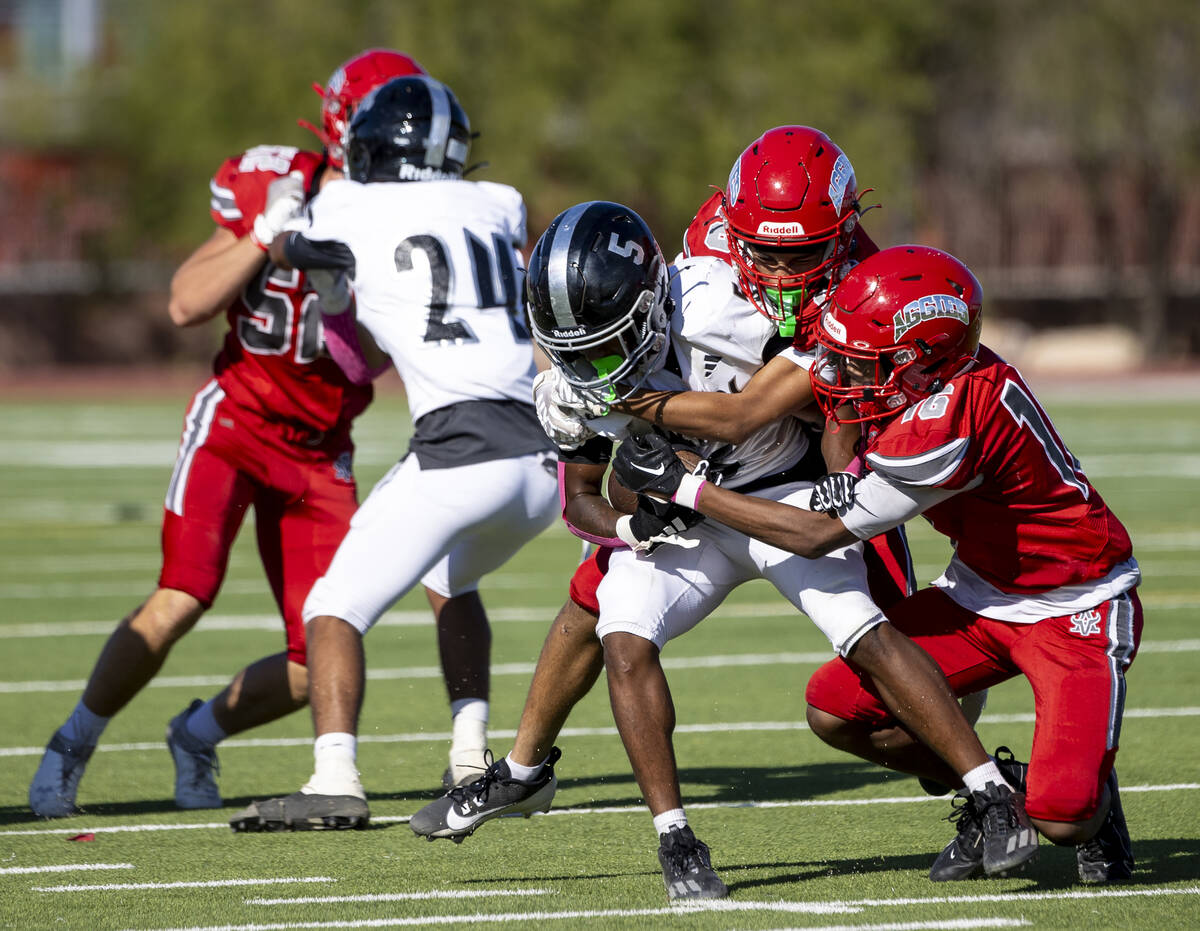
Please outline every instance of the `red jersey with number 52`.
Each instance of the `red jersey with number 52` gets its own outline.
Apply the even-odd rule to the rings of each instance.
[[[955,543],[957,559],[1003,593],[1038,593],[1101,579],[1133,555],[1129,534],[1087,479],[1079,463],[1060,438],[1018,371],[981,345],[975,367],[950,381],[943,391],[911,407],[884,427],[870,442],[865,460],[880,476],[903,484],[956,489],[959,493],[925,510],[924,516]]]
[[[372,387],[351,385],[335,362],[323,353],[321,317],[316,295],[306,288],[303,272],[282,270],[268,262],[226,311],[230,329],[213,366],[218,381],[230,400],[266,418],[320,433],[344,427],[368,405],[372,395]],[[270,183],[296,170],[302,174],[306,191],[311,192],[322,163],[321,155],[283,146],[259,146],[225,162],[210,182],[212,217],[217,224],[240,237],[248,234],[265,206]]]

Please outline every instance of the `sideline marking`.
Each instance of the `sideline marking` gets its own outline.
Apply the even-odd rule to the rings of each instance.
[[[134,865],[130,863],[120,863],[108,864],[96,863],[94,864],[71,864],[49,865],[33,867],[12,867],[0,868],[0,875],[13,875],[95,870],[111,870],[134,869]]]
[[[791,731],[803,731],[809,729],[806,722],[769,722],[734,722],[707,724],[679,724],[675,730],[675,734]],[[219,743],[220,750],[265,748],[306,747],[311,745],[312,737],[289,737],[285,738],[233,738]],[[360,735],[357,743],[402,743],[443,742],[451,739],[451,732],[422,731],[388,735]],[[1124,719],[1191,717],[1200,716],[1200,707],[1125,709]],[[162,741],[99,744],[95,752],[157,752],[163,748]],[[615,726],[564,728],[560,733],[560,737],[608,737],[619,736]],[[1035,723],[1035,714],[1029,712],[1002,715],[985,713],[979,721],[984,724]],[[42,745],[21,747],[0,747],[0,758],[39,756],[46,750]],[[495,739],[515,739],[516,731],[512,729],[497,729],[488,733]]]
[[[43,892],[129,891],[134,890],[154,890],[188,888],[207,888],[304,883],[335,883],[336,879],[324,876],[308,877],[237,878],[221,880],[169,882],[165,883],[87,884],[80,884],[45,887],[32,887],[32,891]]]
[[[920,803],[946,803],[947,797],[933,797],[924,794],[917,796],[883,797],[864,799],[806,799],[775,801],[758,801],[690,802],[688,808],[705,809],[788,808],[819,807],[862,807],[866,806]],[[85,827],[64,823],[60,828],[44,829],[12,829],[0,830],[0,836],[45,836],[59,839],[66,833],[144,832],[216,829],[230,830],[228,821],[175,824],[144,824],[100,825]],[[639,813],[645,813],[644,805],[552,808],[545,816]],[[1122,793],[1171,792],[1183,790],[1200,790],[1200,782],[1157,785],[1121,786]],[[371,816],[372,823],[389,824],[402,824],[411,821],[411,815]],[[543,813],[535,812],[534,817],[542,817]]]

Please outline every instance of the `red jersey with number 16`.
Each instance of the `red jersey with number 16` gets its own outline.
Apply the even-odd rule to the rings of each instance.
[[[1031,594],[1100,580],[1133,556],[1129,534],[1087,479],[1079,463],[1060,438],[1018,371],[982,345],[975,366],[949,382],[942,391],[907,409],[870,439],[866,463],[883,478],[901,484],[955,489],[959,493],[923,511],[935,528],[955,542],[955,558],[1001,592]]]
[[[214,362],[214,372],[225,394],[237,405],[269,420],[288,424],[320,435],[344,427],[367,406],[372,396],[372,387],[351,385],[335,362],[324,354],[320,310],[315,294],[306,288],[303,272],[282,270],[268,262],[226,311],[230,329]],[[282,146],[259,146],[225,162],[211,180],[211,213],[215,223],[241,237],[249,233],[256,217],[265,207],[270,183],[294,171],[300,172],[310,194],[323,160],[319,154]]]

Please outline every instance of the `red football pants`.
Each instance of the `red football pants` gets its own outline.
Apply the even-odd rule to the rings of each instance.
[[[1027,785],[1026,811],[1034,818],[1072,823],[1089,819],[1096,812],[1117,751],[1125,697],[1125,672],[1136,654],[1144,620],[1136,589],[1085,611],[1028,624],[1003,622],[976,615],[958,606],[940,589],[926,588],[887,611],[892,624],[928,652],[942,669],[957,696],[970,694],[1023,673],[1034,692],[1035,726]],[[883,728],[897,724],[866,676],[838,657],[818,669],[808,683],[806,697],[810,706],[845,720],[861,721]]]
[[[257,545],[270,587],[283,616],[289,660],[305,663],[305,639],[301,608],[314,582],[325,572],[357,506],[356,488],[351,469],[352,443],[344,435],[311,447],[295,441],[295,432],[236,408],[213,381],[196,395],[185,419],[182,443],[167,494],[162,531],[163,564],[158,587],[182,590],[210,608],[223,581],[232,545],[250,506],[254,508]]]

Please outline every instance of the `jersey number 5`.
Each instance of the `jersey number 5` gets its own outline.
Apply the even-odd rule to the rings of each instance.
[[[240,317],[237,322],[238,339],[248,351],[260,355],[284,355],[292,349],[295,290],[298,286],[300,271],[282,271],[269,263],[244,290],[244,302],[251,312],[249,316]],[[305,295],[300,306],[299,322],[295,329],[295,347],[294,358],[297,364],[310,364],[317,358],[321,347],[320,309],[315,292]]]

